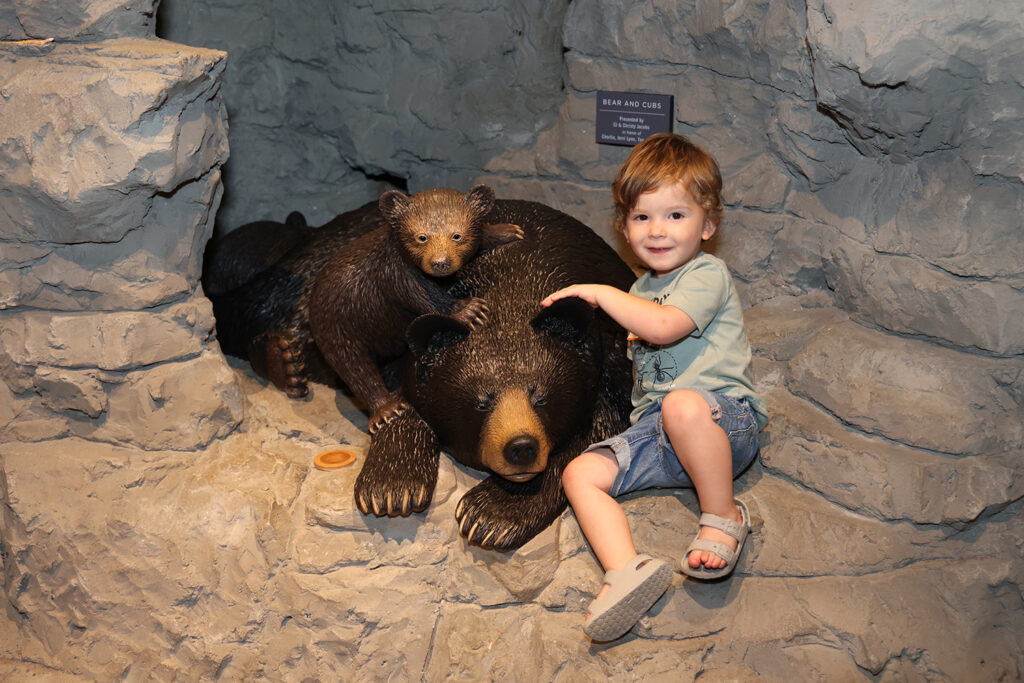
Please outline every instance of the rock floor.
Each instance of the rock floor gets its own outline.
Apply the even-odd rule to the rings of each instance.
[[[444,457],[432,506],[409,518],[365,518],[353,505],[352,488],[363,458],[348,468],[324,473],[311,465],[316,453],[344,443],[361,457],[367,444],[366,418],[344,395],[315,384],[307,400],[291,401],[232,360],[249,405],[245,428],[200,454],[138,452],[73,441],[41,458],[39,444],[8,444],[2,453],[9,501],[8,588],[20,580],[7,621],[0,621],[0,679],[91,680],[115,675],[126,680],[421,680],[425,681],[766,680],[976,681],[1019,680],[1024,673],[1024,613],[1022,600],[1024,528],[1019,501],[985,507],[981,521],[929,523],[877,511],[894,509],[887,480],[866,484],[853,462],[839,457],[828,468],[828,452],[843,453],[842,439],[868,439],[822,418],[822,409],[783,390],[770,369],[758,374],[777,414],[760,460],[737,480],[736,489],[752,514],[753,534],[733,578],[709,584],[676,575],[669,590],[629,634],[613,644],[594,644],[582,633],[583,616],[602,575],[570,511],[517,552],[502,554],[465,545],[453,518],[457,499],[483,476]],[[697,504],[690,490],[660,490],[630,495],[623,501],[640,550],[675,563],[696,530]],[[879,449],[897,447],[882,438],[872,439]],[[940,519],[955,501],[940,501]],[[53,503],[54,486],[65,492]]]

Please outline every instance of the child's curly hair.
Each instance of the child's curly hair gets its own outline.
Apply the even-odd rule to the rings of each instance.
[[[721,198],[722,180],[718,164],[710,154],[681,135],[673,133],[657,133],[647,138],[633,148],[625,161],[620,167],[612,186],[612,194],[615,207],[615,228],[624,231],[628,214],[636,205],[641,194],[655,190],[661,186],[682,183],[705,211],[715,226],[719,225],[723,209]]]

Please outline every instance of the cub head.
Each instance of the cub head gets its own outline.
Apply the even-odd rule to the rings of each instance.
[[[488,185],[477,185],[465,194],[446,188],[427,189],[410,196],[396,190],[385,192],[379,199],[379,208],[392,230],[392,236],[409,262],[428,275],[442,277],[454,274],[478,252],[485,217],[494,205],[495,193]]]
[[[579,299],[564,299],[541,311],[533,319],[517,326],[485,326],[473,330],[450,317],[432,314],[419,317],[408,327],[407,338],[413,359],[410,379],[415,387],[411,402],[435,431],[442,446],[460,462],[479,469],[486,469],[514,482],[528,481],[547,468],[549,455],[577,433],[591,411],[598,392],[599,367],[595,365],[597,356],[588,331],[594,316],[593,308]]]

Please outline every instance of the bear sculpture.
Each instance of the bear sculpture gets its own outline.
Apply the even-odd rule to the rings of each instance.
[[[631,368],[625,353],[625,332],[602,312],[577,299],[563,300],[546,309],[538,303],[549,293],[577,281],[603,282],[627,290],[634,279],[633,273],[601,238],[572,217],[536,202],[497,199],[486,220],[492,224],[521,226],[523,238],[483,253],[465,264],[448,283],[450,300],[481,299],[486,302],[486,320],[472,322],[455,315],[432,312],[416,317],[405,332],[409,349],[397,372],[397,395],[412,407],[380,426],[373,436],[353,494],[363,514],[403,516],[428,508],[436,483],[441,449],[469,467],[492,472],[459,501],[456,513],[461,534],[472,544],[504,551],[519,547],[549,525],[567,506],[560,481],[564,465],[587,446],[622,430],[628,423]],[[257,337],[264,331],[237,316],[240,310],[258,313],[265,309],[290,311],[289,325],[307,328],[296,335],[311,338],[308,328],[323,329],[304,317],[311,311],[301,296],[328,257],[314,255],[307,246],[263,275],[231,292],[230,302],[214,297],[218,336],[234,338],[235,349],[245,341],[224,325],[241,326],[243,336]],[[331,240],[323,233],[314,238],[318,249],[344,250],[360,235],[372,230],[379,217],[370,206],[340,216],[329,224]],[[330,383],[329,366],[319,365],[309,378]],[[282,287],[279,296],[266,288],[269,283]],[[253,298],[263,298],[266,304],[244,306]]]
[[[380,226],[351,240],[343,249],[334,249],[318,268],[310,289],[305,288],[297,308],[309,308],[304,320],[262,330],[246,343],[246,353],[256,370],[294,398],[306,395],[311,338],[319,354],[313,367],[328,366],[370,411],[370,433],[408,407],[399,396],[389,391],[377,367],[380,362],[400,355],[405,349],[404,328],[417,314],[445,311],[472,327],[486,318],[486,305],[478,297],[456,301],[449,296],[446,281],[479,252],[522,237],[519,226],[487,224],[483,219],[494,203],[493,189],[480,184],[464,194],[445,188],[426,190],[409,197],[398,191],[388,191],[379,198]],[[310,234],[292,213],[278,240],[264,236],[269,230],[264,223],[250,224],[228,235],[236,242],[270,243],[268,252],[284,252],[278,262],[287,268],[299,234],[305,239]],[[242,264],[252,257],[235,264],[237,270],[247,273]],[[216,313],[220,302],[214,299]]]

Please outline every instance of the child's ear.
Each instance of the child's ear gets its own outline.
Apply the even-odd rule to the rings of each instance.
[[[706,215],[702,232],[702,240],[708,240],[713,236],[717,229],[717,224],[709,217]]]

